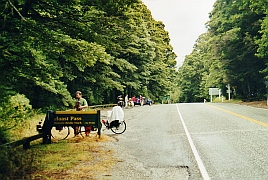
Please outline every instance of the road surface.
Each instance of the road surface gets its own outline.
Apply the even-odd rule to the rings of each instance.
[[[127,129],[125,133],[121,135],[111,135],[118,140],[118,145],[123,148],[132,159],[134,158],[147,173],[143,177],[143,179],[165,179],[169,180],[176,179],[191,179],[195,180],[203,179],[228,180],[232,179],[239,180],[251,180],[253,179],[264,180],[268,179],[268,110],[233,104],[221,103],[184,103],[180,104],[158,105],[138,107],[137,106],[131,109],[124,109],[127,125]],[[135,179],[134,176],[128,179]]]

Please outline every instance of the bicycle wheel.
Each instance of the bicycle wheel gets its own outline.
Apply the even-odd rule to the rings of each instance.
[[[124,133],[126,129],[126,125],[125,121],[121,121],[123,122],[117,122],[117,125],[114,125],[110,128],[112,132],[116,134],[120,134]]]
[[[78,132],[82,137],[87,136],[91,133],[90,132],[94,130],[95,129],[91,126],[79,126],[79,128]]]
[[[70,133],[69,127],[65,126],[63,127],[59,127],[55,128],[57,127],[52,127],[51,132],[52,137],[57,140],[63,140],[67,138]]]

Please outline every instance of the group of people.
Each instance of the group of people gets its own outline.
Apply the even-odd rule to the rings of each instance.
[[[86,99],[83,98],[82,95],[81,91],[77,91],[75,94],[76,102],[74,106],[74,109],[77,111],[83,111],[88,107],[88,103],[87,103]],[[115,107],[112,109],[118,112],[114,114],[120,114],[120,119],[122,119],[124,113],[123,113],[121,108],[119,109],[116,107]],[[91,126],[85,126],[85,133],[87,137],[92,129],[93,131],[93,127]],[[74,130],[74,134],[75,136],[78,135],[79,131],[79,126],[74,126],[73,128]],[[118,96],[118,107],[121,106],[121,107],[124,105],[119,102],[123,101],[123,100],[122,96]],[[109,122],[105,122],[103,123],[107,123]],[[127,94],[126,96],[128,96]],[[134,97],[135,99],[135,96]],[[133,105],[134,107],[134,104]]]
[[[128,93],[123,100],[122,94],[117,97],[118,102],[118,106],[122,107],[126,107],[130,106],[134,107],[135,104],[134,103],[139,101],[140,105],[142,106],[144,101],[144,97],[143,99],[142,95],[139,95],[139,98],[136,98],[136,96],[132,96],[132,98],[128,98]],[[88,107],[88,103],[87,103],[86,99],[83,98],[82,95],[81,91],[77,91],[75,94],[76,102],[74,106],[74,109],[77,111],[83,111]],[[88,135],[89,135],[90,131],[94,129],[93,128],[92,126],[85,126],[85,134]],[[74,126],[74,135],[76,136],[78,133],[78,126]]]
[[[136,96],[131,96],[133,97],[129,98],[128,95],[127,93],[125,97],[123,101],[122,95],[119,95],[117,99],[118,99],[118,106],[119,104],[122,108],[123,106],[125,107],[129,107],[127,106],[134,107],[135,103],[139,102],[141,106],[142,106],[144,102],[144,97],[143,99],[142,95],[139,95],[139,98],[136,98]]]

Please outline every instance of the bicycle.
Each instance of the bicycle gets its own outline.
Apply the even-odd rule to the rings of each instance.
[[[51,132],[51,136],[56,140],[63,140],[67,138],[70,134],[70,127],[68,126],[54,126],[56,127],[52,127]],[[75,135],[81,135],[82,137],[87,136],[87,131],[85,127],[86,126],[74,126],[76,127],[71,127],[75,132],[76,130]],[[96,129],[94,129],[94,128],[89,131],[89,132]],[[79,128],[76,128],[77,127]]]
[[[124,107],[125,105],[125,101],[124,103],[123,98],[119,98],[118,103],[118,104],[120,107]]]
[[[51,131],[51,135],[54,139],[58,140],[62,140],[66,139],[69,135],[70,134],[70,130],[69,126],[54,126],[56,127],[52,127]]]
[[[83,138],[85,136],[89,136],[90,132],[93,131],[97,130],[97,128],[93,128],[92,126],[79,126],[77,131],[76,134],[76,135],[80,134]],[[87,127],[90,127],[88,130]]]
[[[129,100],[127,104],[129,105],[127,107],[133,108],[134,106],[134,102],[131,100]]]
[[[103,126],[104,125],[106,129],[103,129],[103,131],[107,129],[109,130],[110,129],[113,133],[117,134],[121,134],[125,132],[126,128],[126,123],[123,119],[123,121],[115,120],[110,123],[107,123],[107,120],[106,123],[103,119],[102,122]]]

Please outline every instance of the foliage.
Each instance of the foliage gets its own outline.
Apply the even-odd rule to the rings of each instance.
[[[30,174],[35,170],[36,170],[34,166],[34,159],[36,158],[36,154],[32,151],[24,151],[21,149],[15,148],[9,148],[1,147],[0,154],[0,160],[1,158],[0,165],[0,179],[30,179]]]
[[[59,107],[64,106],[69,107],[73,105],[72,96],[78,90],[83,91],[84,97],[88,99],[90,104],[96,104],[114,102],[119,93],[134,95],[142,93],[155,97],[166,94],[174,85],[175,60],[176,56],[171,47],[168,33],[164,29],[164,25],[160,22],[155,21],[152,17],[150,12],[140,0],[134,0],[104,1],[100,0],[88,1],[60,1],[46,0],[42,1],[20,0],[11,0],[7,1],[1,1],[0,6],[2,10],[0,14],[0,67],[4,76],[0,76],[1,85],[9,92],[0,92],[6,96],[15,92],[23,94],[29,99],[34,108],[40,108],[52,106]]]
[[[82,91],[83,97],[87,99],[90,104],[97,104],[115,102],[118,95],[124,93],[130,96],[140,94],[148,96],[154,99],[174,90],[176,74],[176,56],[170,43],[169,35],[164,28],[164,24],[153,19],[149,10],[140,0],[117,0],[116,2],[111,0],[71,1],[42,0],[38,1],[26,0],[0,0],[0,66],[1,70],[0,83],[0,96],[4,98],[0,100],[0,126],[1,144],[10,140],[9,133],[17,126],[26,126],[29,122],[25,123],[26,119],[31,115],[32,109],[43,108],[64,109],[73,106],[73,95],[78,90]],[[16,178],[10,175],[17,175],[24,178],[24,172],[31,169],[31,163],[23,168],[25,162],[24,155],[19,160],[20,153],[11,150],[10,154],[4,151],[0,155],[6,155],[2,162],[7,164],[4,169],[1,163],[2,170],[7,174],[1,174],[0,180],[7,177]]]
[[[180,101],[185,102],[199,101],[204,98],[208,98],[208,88],[215,87],[222,89],[222,91],[226,96],[226,85],[231,83],[234,98],[239,98],[243,99],[264,97],[265,91],[265,86],[263,82],[264,78],[267,77],[268,68],[267,58],[266,43],[267,39],[265,34],[267,30],[266,21],[267,3],[259,2],[248,0],[237,1],[233,0],[217,0],[214,5],[214,8],[210,14],[210,19],[207,23],[207,32],[199,37],[191,54],[187,56],[183,65],[179,70],[180,78],[179,85],[181,90]]]
[[[3,131],[7,131],[19,125],[19,126],[23,125],[29,116],[30,118],[32,106],[30,105],[30,101],[25,96],[20,94],[17,94],[13,96],[8,96],[4,102],[3,101],[0,107],[0,117],[1,115],[0,123],[0,127],[2,130]]]
[[[8,132],[6,131],[5,127],[0,127],[0,145],[3,144],[7,143],[8,141],[9,143],[10,137],[10,136]]]

